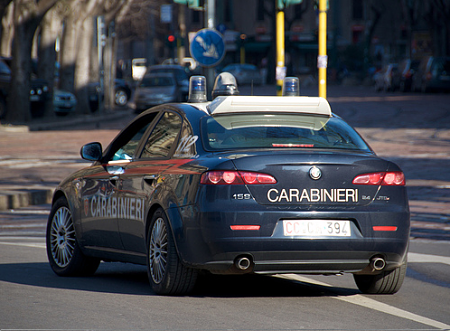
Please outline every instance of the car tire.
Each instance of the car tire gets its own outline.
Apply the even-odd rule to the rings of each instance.
[[[393,294],[397,292],[401,287],[405,277],[407,266],[406,260],[401,266],[393,270],[384,271],[379,274],[375,275],[354,275],[354,279],[356,284],[360,291],[366,294]]]
[[[48,220],[46,236],[47,254],[50,265],[53,271],[60,276],[86,276],[94,274],[100,263],[99,259],[88,257],[83,254],[78,244],[71,211],[65,198],[61,197],[54,203]]]
[[[125,106],[128,102],[128,95],[125,90],[121,89],[117,89],[115,92],[115,104],[122,107]]]
[[[162,209],[158,209],[153,215],[149,229],[147,239],[147,266],[148,276],[152,289],[156,294],[173,295],[180,295],[188,293],[193,289],[196,281],[198,272],[194,269],[186,267],[182,264],[178,256],[174,241],[166,215]]]

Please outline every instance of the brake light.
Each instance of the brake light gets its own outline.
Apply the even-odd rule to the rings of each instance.
[[[267,174],[254,172],[232,171],[228,171],[217,170],[213,171],[209,171],[202,174],[200,182],[201,184],[214,185],[241,185],[245,184],[249,185],[258,184],[273,184],[277,183],[276,179],[272,176]]]
[[[405,178],[402,172],[397,171],[395,172],[380,172],[364,174],[355,177],[352,183],[358,185],[372,185],[395,186],[405,186]]]

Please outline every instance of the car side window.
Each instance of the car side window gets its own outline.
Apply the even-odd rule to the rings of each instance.
[[[133,157],[136,150],[138,146],[139,142],[150,124],[149,122],[148,124],[143,127],[124,145],[117,150],[114,154],[112,161],[125,160],[131,160]]]
[[[171,150],[174,144],[181,129],[182,120],[179,115],[169,112],[165,112],[153,130],[148,139],[142,151],[141,158],[164,158],[168,157]]]
[[[138,147],[142,138],[145,134],[145,133],[152,124],[153,120],[157,117],[158,113],[159,112],[149,113],[146,117],[141,117],[129,126],[126,131],[122,132],[120,136],[113,142],[105,157],[106,162],[126,160],[130,160],[134,158]]]

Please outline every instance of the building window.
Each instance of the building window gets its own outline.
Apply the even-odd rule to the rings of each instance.
[[[293,6],[294,7],[294,11],[295,19],[301,20],[302,18],[303,11],[302,4],[298,4]]]
[[[352,10],[353,20],[358,20],[363,19],[363,1],[361,0],[353,0],[352,3]]]
[[[262,0],[258,0],[257,5],[257,20],[260,21],[264,21],[264,2],[266,1]]]
[[[192,22],[195,23],[200,23],[200,11],[194,10],[192,10]]]
[[[232,4],[230,0],[224,2],[224,16],[225,22],[231,22],[233,21],[232,14]]]

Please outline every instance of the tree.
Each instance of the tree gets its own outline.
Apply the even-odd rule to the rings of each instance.
[[[117,51],[115,28],[115,20],[117,16],[123,17],[129,9],[131,2],[122,0],[117,0],[113,1],[104,1],[101,12],[104,16],[105,20],[105,25],[107,32],[103,54],[104,68],[104,81],[105,103],[105,108],[112,109],[114,102],[114,81],[116,69],[115,62],[116,64],[116,49]]]
[[[61,15],[62,7],[60,2],[47,12],[42,21],[40,27],[40,42],[38,46],[38,76],[48,82],[52,87],[55,80],[55,64],[57,60],[57,56],[55,46],[57,38],[62,28]],[[50,96],[45,105],[44,117],[54,117],[53,104],[53,87],[50,90]]]
[[[22,122],[29,122],[31,119],[30,106],[30,98],[29,94],[30,88],[31,64],[31,54],[33,39],[35,32],[47,11],[54,6],[58,0],[14,0],[14,25],[15,35],[12,54],[13,56],[12,69],[12,73],[8,103],[8,111],[6,115],[6,120],[11,123]]]
[[[11,56],[12,39],[14,35],[13,18],[13,14],[14,6],[11,0],[2,0],[0,3],[0,14],[2,18],[2,30],[0,46],[1,54],[3,56]]]

